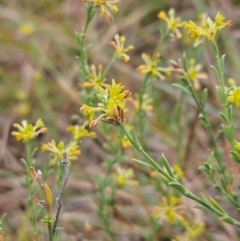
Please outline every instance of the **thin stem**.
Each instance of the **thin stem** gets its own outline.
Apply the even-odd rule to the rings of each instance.
[[[118,59],[118,57],[117,59],[115,55],[114,55],[109,63],[105,69],[102,76],[103,78],[106,77],[108,71],[111,67]]]
[[[185,188],[182,184],[178,182],[176,178],[167,173],[162,167],[158,165],[156,161],[151,158],[142,148],[137,139],[136,135],[133,137],[126,127],[125,123],[122,123],[120,126],[124,133],[135,149],[141,153],[146,159],[147,163],[149,163],[152,167],[158,171],[164,176],[169,179],[170,182],[169,185],[176,189],[185,196],[189,198],[194,200],[199,203],[203,206],[208,210],[215,213],[217,215],[222,218],[226,221],[237,226],[240,226],[240,222],[234,219],[227,215],[224,211],[217,208],[212,204],[210,202],[206,202],[205,200],[198,197],[189,190]]]
[[[139,102],[138,111],[140,112],[142,111],[143,97],[146,90],[147,85],[148,81],[148,80],[150,76],[151,75],[147,74],[144,79],[143,82],[143,83],[140,90],[139,95]]]
[[[154,52],[153,57],[154,58],[158,53],[164,43],[168,38],[170,33],[170,31],[168,28],[164,35],[161,35],[161,38]]]
[[[55,219],[53,227],[53,236],[54,236],[56,229],[60,213],[62,206],[62,200],[63,192],[66,186],[68,180],[69,174],[69,164],[67,158],[67,153],[65,150],[63,153],[63,159],[62,164],[64,165],[65,173],[64,178],[61,189],[59,195],[56,200],[56,204],[57,208]]]
[[[49,241],[53,241],[53,235],[52,224],[50,221],[47,225],[48,227],[48,231]]]
[[[34,233],[34,237],[37,241],[39,239],[38,234],[36,223],[36,216],[34,211],[34,207],[31,199],[33,194],[32,180],[29,174],[29,168],[33,166],[34,164],[32,160],[32,142],[29,142],[27,143],[26,144],[27,159],[26,166],[26,185],[29,193],[28,204],[30,206],[31,218],[31,222],[33,229]]]
[[[160,172],[162,174],[171,181],[175,181],[175,179],[170,176],[161,166],[157,164],[157,162],[146,153],[143,149],[139,143],[140,142],[135,142],[132,137],[132,136],[128,130],[125,124],[124,123],[120,125],[124,133],[127,137],[128,139],[135,148],[136,149],[146,158],[153,168]]]
[[[82,31],[80,35],[80,41],[79,45],[80,51],[80,61],[82,65],[82,70],[84,74],[85,77],[87,77],[89,70],[88,61],[88,57],[86,51],[86,47],[84,46],[85,38],[88,27],[94,16],[95,12],[95,10],[92,4],[88,4],[90,5],[85,5],[87,10],[87,17]]]

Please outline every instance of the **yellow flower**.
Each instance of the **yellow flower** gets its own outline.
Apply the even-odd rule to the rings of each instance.
[[[193,82],[194,89],[198,89],[200,88],[200,84],[199,81],[202,80],[206,80],[208,78],[206,74],[200,72],[202,68],[202,65],[200,64],[195,64],[195,60],[194,59],[190,59],[188,67],[188,71],[187,71],[186,75],[189,80]]]
[[[127,184],[127,183],[131,184],[135,186],[138,186],[138,182],[136,181],[131,180],[134,176],[133,170],[131,169],[124,169],[120,167],[118,167],[115,173],[112,174],[112,175],[116,182],[118,186],[123,186]]]
[[[236,107],[240,107],[240,87],[236,86],[235,81],[233,79],[229,79],[228,81],[231,86],[230,91],[229,89],[228,94],[227,101],[231,103],[234,103]]]
[[[34,31],[35,30],[35,26],[31,23],[21,23],[23,24],[19,25],[18,29],[20,33],[27,36],[31,35]]]
[[[23,140],[23,142],[29,142],[39,135],[39,134],[44,133],[48,130],[47,129],[45,126],[44,122],[40,119],[39,119],[34,126],[31,124],[27,123],[27,121],[26,120],[22,121],[22,125],[15,123],[13,126],[18,129],[18,133],[17,131],[13,131],[11,134],[16,137],[16,140],[19,141]]]
[[[88,131],[85,127],[86,123],[85,123],[81,126],[77,125],[73,126],[69,126],[67,129],[67,131],[71,132],[73,135],[73,139],[77,141],[78,140],[79,140],[84,137],[88,137],[95,138],[96,136],[97,135],[93,132]]]
[[[184,222],[185,219],[184,218],[181,214],[183,211],[183,207],[180,205],[179,200],[177,197],[173,196],[171,196],[169,200],[165,199],[167,198],[165,197],[162,198],[162,202],[156,207],[153,213],[153,217],[158,218],[163,217],[167,219],[170,224],[172,224],[177,221]]]
[[[171,71],[170,68],[166,68],[158,66],[161,60],[160,59],[160,54],[158,54],[153,58],[146,54],[142,54],[142,57],[145,63],[145,65],[140,65],[137,69],[141,75],[145,75],[149,74],[154,78],[158,77],[160,80],[165,81],[166,79],[166,78],[163,74],[163,73],[166,75],[170,75]]]
[[[173,167],[173,173],[177,180],[182,180],[184,177],[185,176],[183,171],[180,165],[179,164],[175,164]]]
[[[134,49],[135,48],[131,45],[125,48],[124,47],[125,42],[126,40],[125,36],[119,36],[118,34],[114,36],[115,41],[111,41],[110,44],[110,45],[116,49],[116,57],[120,59],[122,59],[126,62],[128,62],[130,58],[126,53],[127,52],[130,50]]]
[[[230,21],[224,22],[225,17],[221,14],[218,12],[216,15],[214,22],[212,19],[211,19],[203,16],[201,25],[199,26],[197,26],[194,22],[190,21],[189,22],[186,26],[190,35],[190,36],[194,38],[195,42],[199,41],[200,38],[203,38],[211,42],[215,42],[216,40],[217,35],[218,31],[224,27],[229,27],[232,25],[232,21]]]
[[[179,75],[188,79],[192,82],[193,82],[193,86],[196,90],[200,88],[200,80],[205,80],[208,78],[207,74],[201,72],[202,66],[201,64],[196,64],[194,59],[190,59],[188,62],[188,65],[187,72],[183,69],[181,61],[176,62],[171,60],[170,62],[173,68],[173,72]]]
[[[116,139],[119,140],[120,144],[123,148],[127,148],[133,145],[131,143],[129,140],[126,136],[127,135],[122,135],[122,134],[118,132],[116,135]],[[132,128],[133,127],[127,124],[126,125],[127,129],[130,131]]]
[[[120,2],[120,0],[83,0],[83,2],[91,3],[95,6],[93,7],[99,7],[101,11],[101,16],[105,16],[107,20],[111,21],[113,18],[111,13],[112,11],[115,15],[118,11],[118,9],[116,5],[118,5]]]
[[[85,82],[83,85],[83,87],[87,88],[92,87],[94,87],[94,89],[98,88],[100,86],[105,86],[107,85],[103,83],[107,80],[102,76],[102,65],[99,65],[98,68],[98,73],[95,66],[96,65],[91,65],[90,69],[91,71],[91,72],[88,77],[89,78],[89,82]]]
[[[112,79],[112,84],[104,89],[105,88],[99,87],[96,95],[100,103],[98,103],[98,107],[92,107],[85,104],[80,108],[84,115],[89,116],[91,122],[89,126],[91,127],[89,128],[94,128],[98,123],[101,120],[105,122],[117,125],[124,122],[125,121],[124,112],[124,104],[125,99],[129,97],[131,93],[128,91],[123,91],[124,86],[120,83],[118,84],[113,80]],[[97,113],[101,113],[102,114],[95,119],[94,120],[94,115]]]
[[[143,95],[142,105],[141,109],[146,111],[150,111],[149,112],[153,110],[152,102],[153,102],[152,98],[151,98],[146,94]],[[139,109],[139,100],[137,99],[138,100],[131,99],[131,100],[133,103],[136,109]]]
[[[78,160],[78,156],[82,153],[81,152],[79,149],[79,147],[76,141],[71,142],[67,147],[65,147],[63,142],[59,142],[56,146],[56,143],[53,139],[52,141],[47,143],[48,144],[42,144],[41,149],[43,151],[49,151],[51,154],[52,159],[51,160],[49,164],[51,166],[55,165],[57,162],[63,160],[63,151],[66,150],[67,152],[67,156],[69,161],[74,161]]]
[[[176,38],[181,38],[181,33],[179,29],[180,28],[183,26],[184,22],[181,22],[181,19],[176,17],[175,15],[175,11],[174,9],[170,9],[168,13],[168,17],[167,15],[164,11],[160,11],[158,15],[158,19],[159,18],[166,21],[168,30],[170,31],[174,31]]]

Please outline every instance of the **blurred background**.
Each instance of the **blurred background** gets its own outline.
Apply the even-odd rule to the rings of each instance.
[[[21,0],[0,0],[0,214],[7,213],[2,227],[10,240],[33,240],[26,237],[28,227],[26,219],[27,191],[25,185],[25,171],[20,159],[26,157],[24,146],[10,135],[13,124],[25,119],[32,123],[41,118],[48,128],[48,133],[38,138],[36,144],[45,143],[52,139],[68,141],[70,137],[65,128],[74,122],[82,123],[84,119],[79,110],[82,104],[81,94],[83,90],[81,77],[77,74],[77,69],[82,68],[76,57],[78,50],[75,33],[81,31],[85,21],[86,12],[82,0],[43,0],[39,1]],[[159,0],[122,0],[118,7],[119,11],[111,23],[97,13],[87,32],[86,40],[89,44],[89,60],[91,64],[106,66],[113,54],[113,49],[108,45],[116,33],[126,36],[126,45],[134,45],[134,50],[128,53],[132,59],[127,63],[120,61],[115,63],[108,76],[108,81],[113,78],[118,82],[122,82],[134,95],[140,90],[143,78],[135,69],[143,62],[141,58],[142,53],[152,54],[159,40],[161,29],[166,30],[166,23],[156,18],[160,10],[168,12],[170,8],[175,8],[177,16],[184,20],[197,19],[199,15],[205,13],[214,18],[218,10],[225,15],[227,20],[233,20],[233,26],[221,32],[219,42],[221,53],[227,53],[225,71],[227,78],[234,78],[238,84],[240,57],[239,53],[240,43],[240,1],[220,0],[213,1],[193,0],[171,1]],[[145,145],[151,155],[158,159],[163,152],[171,163],[180,163],[185,173],[184,184],[195,193],[204,192],[206,196],[219,195],[211,186],[202,172],[197,169],[208,158],[210,147],[209,139],[197,118],[198,113],[190,99],[182,100],[179,92],[170,84],[178,81],[177,76],[171,76],[164,82],[158,80],[154,81],[149,91],[152,101],[153,110],[148,112],[144,135]],[[101,226],[101,222],[96,213],[96,177],[104,173],[104,163],[109,154],[107,145],[115,135],[106,136],[96,130],[98,138],[91,140],[87,138],[82,141],[80,148],[82,153],[77,162],[73,163],[67,189],[64,195],[64,205],[59,225],[64,227],[58,240],[108,240]],[[137,191],[130,186],[118,191],[116,195],[116,205],[121,212],[113,214],[112,221],[116,229],[116,240],[145,240],[145,235],[150,229],[146,220],[147,214],[146,210],[159,203],[162,195],[154,190],[151,179],[151,171],[138,166],[129,161],[137,154],[130,147],[125,151],[127,165],[133,168],[140,186]],[[209,66],[216,63],[209,45],[205,43],[197,48],[192,49],[193,41],[184,33],[182,39],[174,42],[167,41],[161,49],[162,65],[169,66],[169,60],[178,60],[184,53],[203,65],[202,71],[208,75],[208,79],[201,82],[201,86],[209,89],[209,102],[207,109],[215,132],[220,128],[219,105],[215,88],[217,81],[215,73]],[[193,208],[194,202],[183,199],[193,219],[205,223],[205,230],[202,236],[195,240],[239,240],[239,229],[221,223],[214,217]],[[178,231],[171,224],[160,228],[153,240],[170,241]],[[224,139],[219,143],[226,152],[225,160],[237,179],[239,175],[239,166],[231,160],[228,154],[229,147]],[[36,157],[37,166],[41,167],[49,163],[49,156],[37,150]],[[240,216],[226,204],[223,204],[226,210],[238,220]],[[55,178],[53,174],[48,181],[50,186],[54,185]],[[237,109],[235,123],[239,122]],[[133,117],[130,110],[128,119]]]

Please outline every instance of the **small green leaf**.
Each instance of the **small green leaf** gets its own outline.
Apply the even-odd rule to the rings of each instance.
[[[78,44],[80,45],[81,41],[81,37],[79,33],[75,32],[76,39]]]
[[[220,113],[220,115],[225,123],[228,124],[228,118],[224,113]]]
[[[205,205],[210,205],[210,203],[206,196],[202,193],[200,192],[201,199],[207,204]]]
[[[223,54],[220,59],[221,67],[220,65],[221,71],[222,73],[224,69],[224,65],[225,57],[227,55]]]
[[[177,190],[183,194],[186,194],[186,190],[185,189],[180,183],[175,182],[171,182],[167,184]]]
[[[222,219],[223,221],[233,225],[237,224],[236,223],[236,221],[232,218],[228,216],[224,215],[226,216],[221,217],[221,221]]]
[[[205,107],[208,95],[208,90],[205,88],[202,93],[202,106]]]
[[[212,206],[214,207],[221,212],[222,212],[223,215],[225,212],[217,202],[211,197],[209,198],[211,199],[209,199]]]
[[[216,73],[218,77],[219,80],[220,78],[218,71],[214,66],[210,66],[213,70],[214,68],[214,70]]]
[[[232,117],[232,105],[229,105],[227,108],[227,114],[229,122],[230,123],[231,123]]]
[[[180,78],[180,79],[183,84],[188,87],[190,86],[189,80],[187,78],[183,77]]]
[[[184,93],[188,95],[191,95],[191,93],[187,88],[180,84],[175,83],[173,84],[172,85],[180,90]]]
[[[210,209],[206,207],[202,206],[199,206],[197,205],[193,207],[204,211],[208,213],[212,213],[212,214],[216,215],[216,213]]]
[[[141,147],[141,146],[138,140],[136,132],[134,126],[133,126],[130,131],[130,133],[132,137],[132,141],[139,147]]]
[[[218,185],[213,185],[213,186],[216,190],[221,192],[222,190],[222,188]]]
[[[132,159],[132,161],[134,161],[138,163],[146,166],[151,167],[151,168],[156,170],[154,167],[147,163],[143,161],[136,159]]]
[[[164,166],[168,172],[169,175],[173,177],[174,177],[172,170],[172,169],[169,164],[167,160],[164,155],[162,155],[161,160],[162,161]]]
[[[187,60],[185,52],[182,57],[182,62],[184,71],[187,72],[188,72],[188,65]]]

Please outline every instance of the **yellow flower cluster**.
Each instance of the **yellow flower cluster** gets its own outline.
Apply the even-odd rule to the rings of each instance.
[[[125,53],[135,48],[131,45],[125,48],[124,45],[126,40],[125,36],[119,36],[118,34],[114,36],[114,40],[116,41],[112,41],[111,40],[110,45],[115,48],[116,52],[116,56],[118,59],[122,59],[126,62],[128,62],[130,58],[129,55],[128,55]]]
[[[160,80],[165,81],[166,79],[165,75],[170,75],[171,73],[171,69],[169,68],[160,67],[159,65],[160,61],[161,63],[160,54],[158,54],[151,58],[150,56],[146,54],[142,54],[142,57],[145,63],[145,65],[140,65],[137,69],[141,75],[145,75],[149,74],[150,75],[154,78],[157,78],[157,76]]]
[[[232,21],[224,21],[225,18],[219,11],[215,17],[214,21],[210,18],[205,18],[207,17],[202,18],[202,22],[201,26],[197,26],[194,22],[190,21],[186,25],[187,30],[188,28],[188,33],[193,37],[196,42],[201,38],[203,38],[211,42],[215,42],[216,40],[217,35],[218,31],[225,27],[229,27],[232,25]]]
[[[173,31],[175,34],[176,38],[181,38],[181,33],[179,29],[184,26],[184,22],[181,21],[181,19],[175,16],[175,11],[174,9],[170,9],[168,13],[168,16],[165,11],[160,11],[158,15],[158,18],[163,20],[166,21],[167,25],[167,28],[169,32]]]
[[[97,107],[92,107],[85,104],[80,108],[84,115],[89,116],[90,122],[91,120],[90,127],[90,128],[94,128],[98,123],[101,120],[115,125],[119,125],[119,124],[124,122],[125,121],[124,110],[124,104],[125,99],[129,97],[132,94],[128,91],[123,91],[124,86],[120,83],[117,84],[114,80],[112,80],[112,84],[105,88],[99,87],[98,86],[97,97],[100,102]],[[94,120],[94,115],[98,112],[103,113],[95,119]]]
[[[83,85],[84,88],[90,88],[88,87],[98,88],[98,86],[106,86],[106,84],[104,82],[107,80],[103,77],[102,72],[102,65],[99,65],[97,69],[96,69],[95,65],[91,65],[90,69],[91,71],[88,76],[88,82],[85,82]],[[98,68],[98,72],[97,70]]]
[[[183,212],[183,208],[180,204],[179,202],[180,202],[179,198],[175,197],[176,196],[171,196],[168,201],[166,197],[164,197],[162,198],[162,202],[156,207],[153,213],[153,216],[156,218],[166,218],[170,224],[172,224],[177,221],[181,221],[185,219],[184,218],[181,213]]]
[[[196,64],[195,60],[194,59],[190,59],[188,62],[188,64],[187,71],[184,70],[182,66],[182,64],[180,60],[178,62],[170,60],[170,62],[173,68],[173,72],[179,75],[188,79],[192,82],[193,82],[193,88],[197,90],[200,88],[200,80],[207,80],[208,77],[207,74],[201,72],[202,66],[201,64]]]
[[[127,184],[130,184],[134,186],[138,186],[138,182],[133,180],[130,180],[134,177],[134,173],[132,169],[124,169],[120,167],[118,167],[116,171],[116,172],[113,173],[112,176],[115,180],[118,186],[123,186]]]
[[[27,143],[31,141],[40,134],[42,134],[46,132],[47,130],[44,123],[41,119],[39,119],[34,126],[31,124],[27,123],[27,121],[26,120],[22,121],[22,125],[15,123],[13,126],[18,129],[18,131],[14,131],[13,130],[12,135],[15,136],[17,141],[22,141]]]
[[[101,11],[101,16],[105,16],[107,20],[111,21],[113,18],[113,17],[111,13],[112,11],[115,15],[118,11],[118,9],[116,5],[118,5],[120,2],[120,0],[83,0],[83,2],[91,3],[95,6],[93,7],[99,7]]]
[[[229,103],[234,103],[236,107],[240,107],[240,87],[238,86],[236,86],[235,81],[233,79],[229,79],[228,81],[231,87],[228,91],[228,95],[227,100]]]
[[[71,132],[73,136],[73,138],[76,142],[77,141],[83,138],[84,137],[88,137],[95,138],[96,136],[96,134],[94,132],[88,131],[85,127],[87,123],[86,121],[82,126],[76,125],[72,125],[67,128],[67,131]]]
[[[63,154],[62,154],[64,150],[67,152],[69,161],[74,161],[78,160],[78,156],[82,153],[81,152],[77,143],[77,141],[72,141],[69,145],[65,147],[64,143],[62,141],[57,144],[56,143],[53,139],[52,141],[47,143],[48,144],[42,144],[41,149],[43,151],[47,151],[51,153],[52,158],[49,164],[51,166],[55,165],[57,162],[63,160]]]

